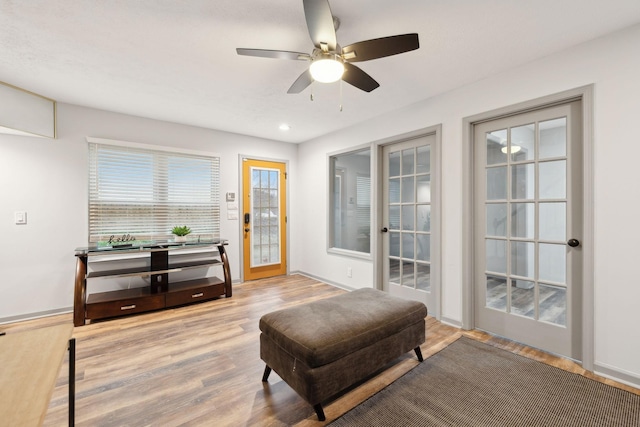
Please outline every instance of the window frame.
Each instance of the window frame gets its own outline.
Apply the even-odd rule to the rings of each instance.
[[[92,191],[96,191],[92,188],[91,175],[93,170],[91,151],[93,145],[114,148],[112,149],[134,150],[143,154],[147,153],[152,156],[151,166],[154,178],[158,176],[158,170],[164,163],[164,170],[160,173],[166,175],[164,185],[151,184],[150,192],[153,196],[152,205],[156,203],[156,197],[160,197],[159,204],[165,218],[150,217],[151,222],[155,223],[159,220],[168,223],[169,230],[163,230],[156,226],[148,227],[149,235],[144,234],[139,236],[134,235],[129,237],[142,241],[160,241],[167,240],[172,236],[171,227],[178,225],[190,225],[171,216],[172,209],[176,206],[182,206],[178,203],[171,207],[169,180],[170,173],[176,173],[168,166],[171,161],[174,153],[178,163],[193,160],[210,160],[211,174],[211,187],[207,197],[210,201],[206,202],[213,215],[210,225],[210,232],[202,233],[206,241],[220,239],[221,221],[220,191],[221,185],[221,157],[216,153],[124,141],[87,137],[88,171],[87,217],[88,243],[101,246],[109,245],[108,240],[104,237],[111,233],[96,233],[96,229],[92,231],[91,221]],[[124,236],[114,235],[115,239],[122,238],[128,234],[123,230]],[[194,228],[192,235],[198,236],[197,228]],[[156,158],[162,158],[161,162],[157,163]]]
[[[369,260],[373,259],[374,248],[376,244],[373,232],[376,206],[375,190],[376,186],[375,164],[375,151],[372,143],[367,143],[327,154],[328,187],[327,198],[327,253]],[[336,170],[342,168],[336,168],[336,157],[351,155],[361,152],[367,151],[369,156],[368,168],[369,184],[369,238],[368,251],[365,252],[354,249],[346,249],[342,247],[337,247],[335,243],[336,228],[335,217],[335,186]],[[363,176],[362,172],[353,173],[355,189],[356,175]],[[345,180],[344,169],[342,169],[341,180]],[[358,215],[354,212],[354,220]],[[357,200],[353,205],[357,207]]]

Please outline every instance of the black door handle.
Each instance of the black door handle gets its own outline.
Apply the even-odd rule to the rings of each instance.
[[[580,245],[580,241],[576,239],[572,238],[568,240],[567,244],[571,247],[578,247]]]
[[[384,233],[388,232],[388,228],[387,227],[383,227],[381,230],[381,232],[385,232]]]

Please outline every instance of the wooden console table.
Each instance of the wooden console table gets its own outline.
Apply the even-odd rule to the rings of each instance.
[[[47,411],[52,393],[67,349],[69,350],[69,426],[74,425],[75,401],[75,339],[71,337],[74,327],[69,324],[21,332],[9,333],[0,337],[0,410],[1,424],[8,426],[41,426]]]
[[[135,246],[107,248],[76,248],[76,270],[74,296],[74,326],[83,326],[87,319],[102,319],[178,306],[213,299],[223,296],[232,297],[232,283],[227,254],[224,248],[228,241],[216,240],[217,241],[185,243],[157,243]],[[94,278],[111,278],[129,276],[149,277],[151,283],[147,286],[96,293],[88,292],[87,280]],[[118,255],[126,261],[128,256],[134,255],[138,261],[142,255],[146,261],[145,266],[129,268],[110,268],[100,271],[89,271],[90,258],[96,256],[107,256]],[[214,276],[174,282],[169,280],[169,274],[186,270],[213,266],[222,266],[224,281]],[[196,250],[199,257],[192,259],[181,257],[181,252],[188,254]]]

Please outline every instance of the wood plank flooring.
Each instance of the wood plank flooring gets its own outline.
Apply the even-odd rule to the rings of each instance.
[[[275,372],[271,374],[268,385],[261,382],[264,364],[259,357],[259,318],[270,311],[337,295],[345,291],[300,275],[294,275],[243,283],[235,286],[233,297],[170,310],[94,323],[73,329],[77,343],[76,380],[76,426],[322,426],[336,418],[395,380],[418,363],[412,351],[389,365],[387,369],[325,406],[326,422],[317,421],[313,409],[282,381]],[[640,390],[605,379],[585,371],[577,364],[522,345],[477,331],[462,331],[427,317],[427,342],[421,347],[424,357],[432,355],[462,335],[640,394]],[[60,372],[44,426],[65,426],[67,421],[67,361]],[[13,332],[72,322],[72,314],[66,314],[0,326],[0,331]]]

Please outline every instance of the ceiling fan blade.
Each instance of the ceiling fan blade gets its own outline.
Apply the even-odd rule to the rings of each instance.
[[[385,37],[358,42],[347,46],[342,49],[342,54],[344,59],[350,62],[357,62],[370,60],[398,54],[414,50],[419,48],[418,33],[407,34]]]
[[[237,48],[236,50],[238,55],[280,59],[299,60],[310,60],[311,58],[309,54],[296,52],[286,51],[273,50],[255,49]]]
[[[303,0],[303,4],[308,30],[312,41],[317,48],[321,48],[321,44],[326,44],[329,51],[335,51],[337,43],[333,17],[328,0]]]
[[[345,71],[341,79],[357,88],[367,92],[371,92],[372,91],[380,86],[378,82],[357,66],[344,62]]]
[[[292,85],[286,93],[292,94],[296,94],[301,92],[311,84],[314,80],[309,70],[308,69],[300,75]]]

